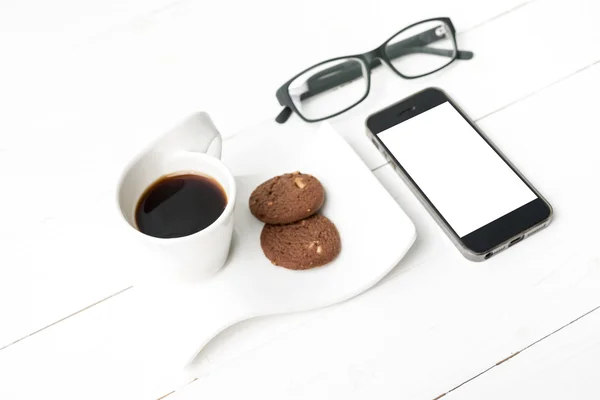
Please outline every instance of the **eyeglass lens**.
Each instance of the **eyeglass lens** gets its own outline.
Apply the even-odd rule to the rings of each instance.
[[[329,117],[350,108],[364,99],[368,91],[369,83],[368,69],[362,59],[349,57],[329,61],[319,64],[296,77],[288,86],[288,93],[298,112],[307,120],[316,120]],[[457,50],[451,29],[445,22],[435,20],[421,23],[400,32],[386,43],[383,51],[391,67],[402,76],[412,78],[429,74],[446,66],[456,58]]]

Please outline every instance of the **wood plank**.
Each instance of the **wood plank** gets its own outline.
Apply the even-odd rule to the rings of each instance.
[[[17,46],[29,45],[31,51],[42,46],[62,46],[71,45],[85,41],[91,37],[113,29],[115,25],[126,23],[138,17],[176,2],[175,0],[108,0],[100,2],[89,0],[78,1],[70,0],[59,0],[49,3],[42,0],[27,0],[23,1],[5,1],[0,4],[0,30],[3,34],[0,40],[3,44],[9,34],[11,41],[7,40],[5,49],[17,50]]]
[[[600,304],[600,257],[592,229],[600,220],[598,215],[588,212],[600,199],[598,188],[590,184],[600,167],[596,153],[600,123],[595,116],[594,102],[566,102],[562,99],[592,98],[600,81],[599,65],[488,118],[481,126],[555,206],[556,219],[548,229],[484,264],[469,263],[457,251],[388,166],[375,172],[416,224],[420,236],[416,245],[391,275],[372,290],[348,302],[312,313],[250,321],[218,337],[196,366],[197,381],[169,396],[175,399],[232,398],[259,392],[262,398],[331,398],[398,397],[431,399],[441,395]],[[0,358],[0,374],[5,378],[0,386],[0,398],[34,398],[63,391],[66,398],[133,398],[150,395],[157,397],[169,393],[188,378],[158,374],[156,365],[140,364],[139,354],[128,348],[131,306],[136,303],[135,289],[4,350]],[[574,246],[572,232],[580,232]],[[157,350],[148,347],[149,357]],[[102,385],[94,385],[102,375]]]
[[[372,48],[406,25],[431,16],[431,11],[453,17],[459,30],[469,29],[523,4],[526,0],[504,0],[486,4],[473,0],[454,1],[430,0],[413,4],[408,11],[404,4],[389,0],[378,3],[378,8],[344,7],[344,17],[340,18],[340,3],[311,0],[294,10],[295,15],[291,17],[289,7],[275,6],[269,0],[255,2],[221,2],[207,9],[204,3],[184,1],[157,13],[150,14],[130,25],[117,26],[111,31],[79,46],[71,53],[61,52],[58,57],[44,51],[30,56],[19,54],[20,58],[8,58],[4,68],[11,73],[2,86],[10,88],[11,97],[6,106],[20,115],[8,116],[23,123],[23,114],[35,110],[38,122],[64,122],[66,116],[101,122],[109,115],[111,120],[125,118],[131,121],[147,120],[149,127],[164,121],[171,121],[183,113],[201,108],[211,112],[225,134],[230,135],[266,119],[275,117],[279,111],[274,94],[278,86],[302,69],[314,63],[339,55],[352,54]],[[269,18],[260,18],[255,11],[269,9]],[[379,22],[366,27],[364,22],[375,18]],[[294,18],[294,29],[289,29],[289,19]],[[11,139],[26,145],[15,135]],[[255,29],[259,20],[262,29]],[[25,94],[35,92],[35,98]]]
[[[450,393],[445,399],[451,400],[456,399],[466,400],[472,399],[541,398],[551,400],[568,399],[597,399],[600,395],[598,384],[600,373],[597,367],[597,361],[600,356],[600,312],[596,310],[548,338],[521,352],[519,356],[494,368],[480,378]]]
[[[212,113],[225,136],[231,136],[238,129],[278,112],[273,103],[273,90],[303,63],[347,51],[368,48],[405,24],[429,14],[431,9],[454,15],[459,29],[476,25],[521,4],[523,0],[504,0],[485,6],[475,0],[461,0],[448,5],[443,0],[432,0],[414,5],[408,13],[401,3],[390,1],[380,5],[399,12],[383,13],[380,24],[358,32],[356,28],[367,17],[361,8],[345,7],[344,19],[338,17],[339,7],[332,3],[308,3],[297,12],[298,28],[283,34],[290,18],[288,7],[270,7],[271,3],[221,2],[210,7],[211,18],[207,18],[207,7],[202,3],[185,1],[159,12],[148,15],[131,26],[123,25],[67,51],[50,46],[43,50],[5,54],[0,82],[0,106],[5,112],[0,122],[0,175],[4,185],[19,194],[5,198],[0,214],[0,301],[0,349],[11,343],[130,286],[129,265],[144,262],[144,253],[124,238],[114,205],[114,186],[125,163],[154,137],[189,112],[204,108]],[[263,7],[273,12],[271,19],[255,18],[255,10]],[[222,43],[241,43],[234,52]],[[293,49],[285,58],[278,49]],[[256,30],[257,19],[265,26]],[[69,16],[56,16],[58,23]],[[6,29],[17,29],[9,23]]]
[[[0,358],[0,372],[3,376],[0,386],[0,397],[8,399],[54,398],[69,399],[147,399],[158,398],[157,392],[164,394],[170,392],[156,378],[161,359],[153,356],[156,351],[145,342],[145,337],[136,337],[132,327],[140,317],[136,312],[136,289],[132,289],[70,318],[2,351]],[[163,371],[162,379],[169,380],[169,371]]]

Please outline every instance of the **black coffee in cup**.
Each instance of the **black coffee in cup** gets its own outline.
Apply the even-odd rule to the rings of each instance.
[[[223,212],[227,204],[227,196],[221,185],[215,180],[209,177],[193,174],[178,174],[163,177],[152,184],[142,195],[136,207],[135,216],[136,225],[142,233],[159,238],[178,238],[196,233],[204,229],[216,221]]]

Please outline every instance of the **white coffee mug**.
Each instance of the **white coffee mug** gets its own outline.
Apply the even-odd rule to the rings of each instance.
[[[140,280],[167,282],[196,282],[211,276],[225,264],[229,253],[233,230],[233,220],[236,195],[236,187],[234,178],[229,170],[220,160],[222,140],[220,135],[207,113],[199,112],[192,115],[164,135],[134,159],[126,168],[118,184],[118,204],[123,217],[134,234],[152,249],[162,251],[172,262],[158,262],[151,268],[144,268],[139,272],[146,276],[139,276]],[[222,186],[227,197],[226,207],[217,220],[201,231],[184,237],[163,239],[146,235],[138,230],[135,219],[135,211],[138,203],[145,190],[162,177],[179,173],[193,173],[213,178]]]

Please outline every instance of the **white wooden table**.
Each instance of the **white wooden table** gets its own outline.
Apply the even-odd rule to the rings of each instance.
[[[469,0],[386,1],[356,5],[340,1],[280,2],[261,0],[251,2],[174,0],[78,1],[0,0],[0,331],[0,399],[180,399],[260,397],[269,399],[372,398],[448,399],[515,398],[599,398],[600,276],[600,222],[598,89],[600,85],[600,3],[593,0],[507,0],[488,2]],[[227,138],[256,123],[270,124],[279,110],[273,93],[281,83],[303,68],[326,58],[369,50],[405,25],[424,18],[450,15],[459,31],[459,47],[475,52],[475,58],[423,79],[405,82],[383,68],[374,73],[370,97],[362,105],[331,121],[414,221],[420,237],[408,255],[379,285],[363,295],[337,306],[307,313],[255,319],[232,327],[213,340],[203,353],[193,382],[181,385],[133,359],[122,346],[124,311],[138,295],[125,266],[145,261],[128,242],[121,241],[113,201],[116,178],[127,159],[161,131],[191,111],[207,110]],[[550,228],[483,265],[465,261],[363,134],[364,116],[422,88],[433,85],[445,88],[555,207],[556,218]],[[295,116],[287,123],[302,124]]]

